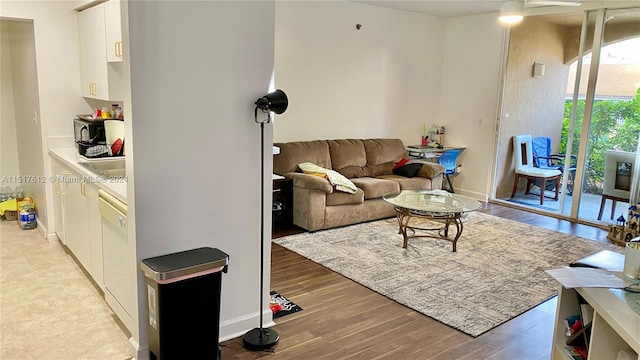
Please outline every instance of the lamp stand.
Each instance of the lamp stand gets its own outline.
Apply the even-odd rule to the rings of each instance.
[[[259,310],[260,314],[260,326],[249,331],[243,336],[243,343],[246,348],[250,350],[262,350],[270,348],[276,345],[279,340],[279,335],[275,330],[263,328],[263,304],[264,270],[264,185],[265,181],[264,176],[264,124],[271,121],[270,117],[260,123],[261,129],[261,184],[260,188],[261,192],[261,209],[260,254],[260,306]],[[256,110],[256,122],[258,122],[257,117],[257,107]]]

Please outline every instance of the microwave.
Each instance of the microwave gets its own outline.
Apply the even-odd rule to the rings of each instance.
[[[80,155],[84,156],[88,148],[98,145],[106,145],[106,138],[104,125],[104,121],[90,121],[79,119],[74,119],[74,133],[75,143]]]

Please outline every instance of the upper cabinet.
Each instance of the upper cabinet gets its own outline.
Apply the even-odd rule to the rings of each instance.
[[[107,62],[122,62],[122,34],[121,25],[120,2],[116,0],[112,0],[104,3],[105,11],[106,44]]]
[[[80,66],[82,86],[82,97],[113,101],[122,100],[123,87],[122,72],[122,50],[121,33],[120,4],[118,0],[113,0],[87,8],[79,12]]]

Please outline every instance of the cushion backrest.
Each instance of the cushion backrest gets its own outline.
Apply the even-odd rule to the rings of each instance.
[[[370,175],[369,170],[366,166],[367,162],[367,158],[365,148],[362,140],[358,139],[340,139],[338,140],[328,140],[328,142],[331,160],[333,170],[337,171],[347,178],[353,178],[369,176]]]
[[[296,172],[298,169],[298,164],[305,162],[309,162],[327,169],[332,169],[329,147],[327,141],[323,140],[315,140],[313,141],[306,141],[282,143],[274,143],[275,146],[280,148],[280,153],[273,156],[273,172],[280,175],[290,172]]]
[[[513,137],[513,154],[514,166],[516,173],[527,168],[533,167],[533,160],[532,139],[531,135],[517,135]]]
[[[367,159],[367,166],[371,171],[371,176],[387,175],[392,174],[392,170],[395,163],[402,159],[406,154],[406,149],[403,143],[400,139],[367,139],[363,141]]]

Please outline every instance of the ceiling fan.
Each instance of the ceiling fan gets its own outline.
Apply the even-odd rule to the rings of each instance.
[[[516,0],[514,1],[506,1],[501,4],[500,13],[499,18],[501,22],[508,24],[513,24],[522,21],[524,14],[524,10],[525,6],[533,5],[534,6],[580,6],[582,2],[574,1],[568,1],[560,0],[556,1],[552,0]]]

